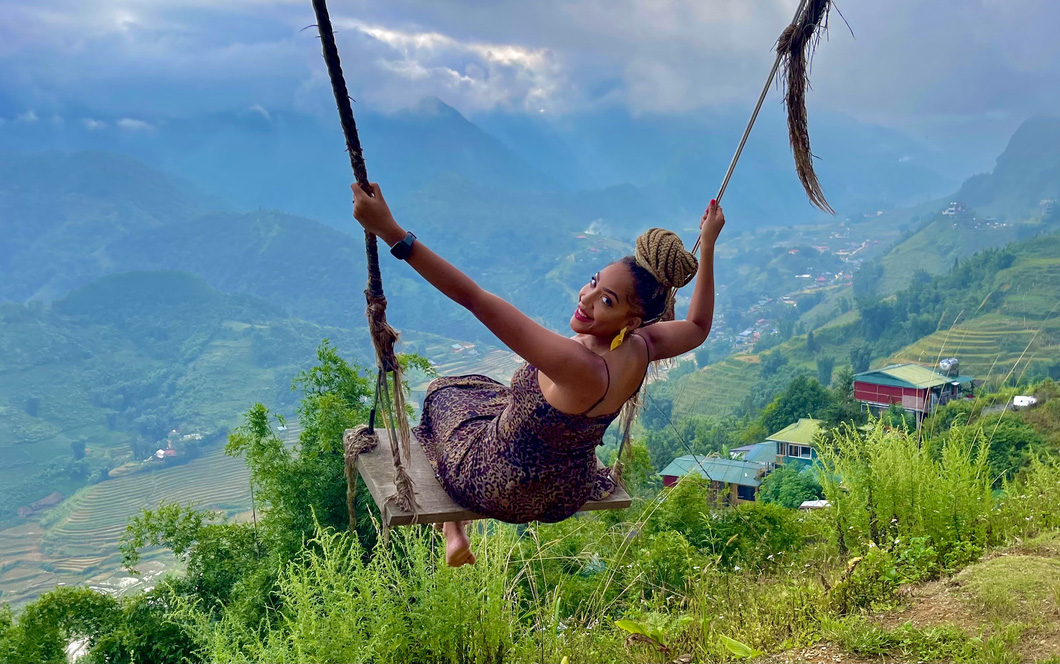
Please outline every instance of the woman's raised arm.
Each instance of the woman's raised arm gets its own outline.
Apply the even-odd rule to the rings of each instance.
[[[468,310],[479,320],[507,347],[538,369],[559,386],[580,386],[587,394],[587,404],[606,389],[606,373],[598,356],[578,342],[555,333],[537,323],[503,299],[482,289],[472,279],[417,240],[406,260],[416,271],[443,294]],[[407,233],[395,220],[377,184],[372,183],[374,193],[371,197],[356,184],[351,187],[354,193],[354,215],[364,228],[391,246],[403,240]],[[597,381],[600,389],[592,389]]]

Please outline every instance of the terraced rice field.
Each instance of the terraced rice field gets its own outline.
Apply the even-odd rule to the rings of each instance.
[[[492,350],[476,356],[468,355],[466,350],[459,353],[452,353],[451,359],[437,365],[439,375],[448,376],[474,373],[483,374],[501,381],[508,380],[522,362],[520,358],[510,351]]]
[[[43,557],[39,549],[44,532],[37,523],[29,523],[0,532],[0,603],[8,602],[14,604],[23,597],[36,595],[53,587],[58,580],[57,575],[41,567]]]
[[[959,324],[948,330],[934,333],[901,350],[891,358],[890,362],[913,362],[929,366],[937,363],[940,358],[959,357],[961,373],[985,380],[1004,380],[1010,373],[1017,378],[1034,365],[1055,360],[1060,354],[1060,320],[1043,321],[1014,319],[991,314]]]
[[[108,480],[83,490],[71,498],[74,503],[69,514],[48,530],[43,543],[44,551],[51,556],[87,558],[110,555],[114,551],[129,519],[143,509],[157,507],[161,501],[195,504],[203,508],[220,509],[230,513],[246,509],[250,502],[249,473],[241,459],[226,457],[219,448],[185,465]]]
[[[757,363],[737,359],[729,358],[719,363],[714,364],[679,379],[674,388],[674,399],[673,416],[675,420],[695,415],[722,416],[733,414],[749,393],[751,387],[758,378],[759,369]]]
[[[202,457],[187,464],[153,472],[143,472],[111,479],[78,492],[45,518],[43,523],[29,523],[0,532],[0,601],[18,606],[59,584],[77,585],[89,583],[118,588],[134,587],[133,583],[121,569],[118,543],[128,520],[142,509],[157,507],[160,501],[194,503],[201,508],[222,510],[232,518],[250,510],[249,474],[242,459],[224,456],[222,448],[214,448]],[[175,565],[172,556],[159,551],[144,555],[144,564],[163,570]],[[297,440],[302,428],[294,423],[278,434],[290,445]]]

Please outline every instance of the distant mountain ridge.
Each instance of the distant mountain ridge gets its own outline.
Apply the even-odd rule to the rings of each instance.
[[[992,172],[971,177],[960,188],[955,195],[955,200],[968,204],[986,215],[1020,218],[1040,213],[1042,200],[1060,200],[1060,117],[1037,117],[1025,121],[1012,136],[1003,153],[999,156]]]
[[[567,192],[593,215],[632,232],[658,223],[634,226],[627,216],[628,200],[615,200],[604,192],[615,187],[636,189],[653,200],[634,216],[665,222],[699,212],[714,195],[747,119],[744,108],[695,114],[634,116],[618,110],[558,118],[493,113],[472,120],[434,96],[390,115],[355,108],[370,178],[381,182],[399,203],[405,195],[422,190],[439,179],[467,181],[473,188],[506,191]],[[0,127],[0,148],[119,149],[183,177],[245,209],[279,208],[341,227],[349,218],[348,184],[351,176],[337,120],[259,109],[183,119],[160,119],[139,133],[116,129],[115,118],[100,118],[101,129],[74,123]],[[933,169],[929,151],[901,134],[836,115],[814,116],[811,128],[825,190],[842,215],[939,196],[956,184]],[[765,108],[727,195],[729,204],[746,225],[805,223],[822,218],[807,202],[795,175],[780,106]]]

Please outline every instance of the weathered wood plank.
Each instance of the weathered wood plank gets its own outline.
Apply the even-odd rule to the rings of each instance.
[[[415,484],[415,489],[419,510],[415,523],[439,523],[450,521],[481,519],[485,517],[465,509],[452,500],[439,483],[419,443],[413,438],[411,464],[406,469]],[[412,514],[399,510],[392,504],[387,504],[387,498],[395,492],[393,462],[386,430],[376,429],[381,443],[373,450],[359,454],[357,461],[357,468],[382,515],[384,525],[391,526],[408,525],[414,523]],[[601,501],[590,501],[583,506],[582,511],[614,509],[623,509],[631,506],[631,498],[620,486],[610,497]]]

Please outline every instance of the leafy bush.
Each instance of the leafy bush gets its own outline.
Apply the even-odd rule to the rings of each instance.
[[[758,491],[758,500],[763,503],[774,503],[790,509],[797,509],[804,501],[820,499],[824,495],[822,487],[815,477],[815,471],[811,468],[802,469],[796,465],[781,465],[764,479]]]

